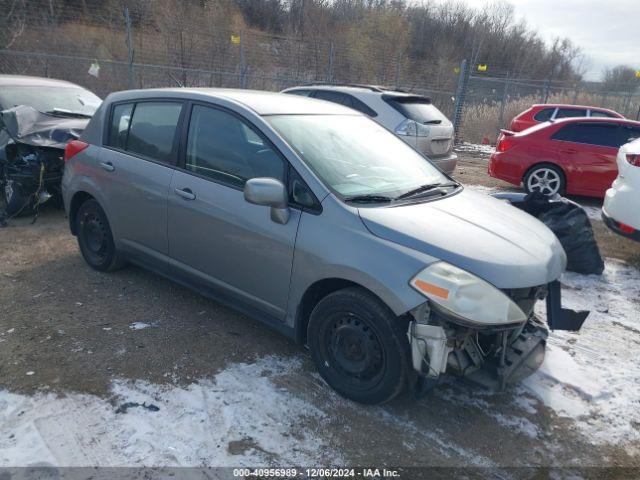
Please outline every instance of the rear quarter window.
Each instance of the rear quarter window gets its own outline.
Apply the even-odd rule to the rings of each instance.
[[[535,114],[533,118],[537,121],[540,122],[545,122],[549,120],[555,110],[555,108],[543,108],[543,109],[539,111]]]
[[[133,107],[133,103],[126,104],[120,104],[113,107],[107,140],[107,145],[120,149],[125,150],[127,138]]]

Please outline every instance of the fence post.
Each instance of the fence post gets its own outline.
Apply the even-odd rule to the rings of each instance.
[[[244,31],[240,31],[239,50],[239,79],[238,77],[239,88],[244,88],[244,82],[245,84],[244,75],[245,71],[244,60]]]
[[[395,89],[398,90],[400,85],[400,79],[401,59],[401,51],[399,50],[397,54],[396,62],[395,81]]]
[[[460,143],[461,137],[460,127],[461,123],[465,97],[468,84],[468,74],[467,61],[465,58],[461,63],[459,69],[460,69],[459,74],[458,83],[455,96],[454,115],[453,119],[454,135],[454,144],[456,145]]]
[[[509,72],[507,72],[505,79],[504,87],[502,96],[500,109],[499,116],[499,123],[501,128],[504,127],[504,119],[505,109],[510,83]]]
[[[135,89],[134,72],[133,62],[134,58],[134,53],[132,41],[131,28],[131,21],[128,8],[126,5],[124,8],[124,14],[126,33],[126,43],[128,50],[128,59],[129,63],[128,70],[128,89]]]
[[[636,120],[639,121],[640,121],[640,106],[639,104],[638,109],[636,116]]]
[[[334,49],[334,45],[333,41],[331,41],[329,47],[329,53],[328,74],[328,83],[333,83],[333,67]]]
[[[545,84],[543,101],[540,103],[542,103],[546,104],[548,101],[550,90],[551,77],[549,77],[546,82]]]

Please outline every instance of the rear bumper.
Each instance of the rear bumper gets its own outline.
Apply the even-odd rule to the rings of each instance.
[[[623,227],[620,222],[619,222],[607,214],[604,208],[602,210],[602,218],[604,222],[611,230],[620,235],[635,241],[640,242],[640,230],[636,229],[632,231],[628,229]]]
[[[488,173],[491,177],[502,180],[517,186],[520,186],[522,180],[523,172],[521,167],[508,159],[503,153],[496,152],[491,155],[488,166]]]

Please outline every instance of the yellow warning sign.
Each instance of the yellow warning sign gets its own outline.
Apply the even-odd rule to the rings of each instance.
[[[477,69],[479,72],[483,72],[487,71],[488,67],[486,64],[478,64],[477,67]]]
[[[241,35],[231,34],[230,39],[232,44],[240,44],[241,39],[240,36]]]

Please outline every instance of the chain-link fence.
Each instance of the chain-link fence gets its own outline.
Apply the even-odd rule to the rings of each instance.
[[[171,4],[162,2],[138,3],[134,14],[126,7],[113,7],[98,21],[62,21],[54,15],[46,15],[47,2],[40,0],[24,0],[28,8],[44,10],[43,21],[23,25],[0,50],[0,73],[35,75],[68,80],[88,88],[102,96],[121,89],[175,86],[195,87],[233,87],[272,90],[313,82],[382,85],[426,95],[455,123],[457,144],[493,144],[501,127],[506,128],[513,117],[533,104],[547,102],[581,104],[611,108],[630,118],[636,118],[640,112],[640,82],[615,89],[597,83],[557,81],[551,75],[545,79],[529,79],[509,73],[509,66],[455,61],[422,62],[410,58],[407,48],[386,41],[375,48],[358,40],[302,39],[261,33],[250,29],[235,27],[217,12],[211,13],[211,18],[201,18],[202,11],[153,11],[154,23],[148,22],[140,5],[156,8]],[[87,9],[86,2],[78,0],[78,10]]]

